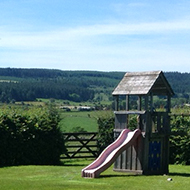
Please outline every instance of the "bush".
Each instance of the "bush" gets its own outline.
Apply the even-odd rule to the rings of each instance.
[[[98,118],[98,145],[99,149],[98,152],[100,153],[110,144],[114,141],[114,117],[112,116],[103,116]]]
[[[170,137],[170,163],[173,164],[184,164],[189,165],[190,163],[190,118],[188,117],[176,116],[178,117],[173,117],[171,121],[171,130],[172,134]]]
[[[19,110],[5,109],[0,113],[0,166],[20,165],[39,164],[58,164],[59,162],[60,156],[65,150],[63,135],[58,126],[59,119],[59,115],[55,109],[52,106],[44,108],[27,109],[23,111]]]

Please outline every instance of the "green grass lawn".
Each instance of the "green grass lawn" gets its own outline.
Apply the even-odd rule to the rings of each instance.
[[[190,185],[190,166],[172,165],[170,167],[170,174],[167,176],[148,176],[134,175],[114,172],[111,167],[100,175],[100,178],[93,179],[83,178],[81,176],[81,169],[88,165],[93,160],[83,161],[77,161],[67,162],[62,166],[28,166],[8,167],[0,168],[0,189],[3,190],[56,190],[60,189],[69,190],[84,190],[88,189],[101,190],[115,189],[124,190],[164,190],[172,190],[176,189],[184,190],[188,190]],[[167,181],[168,178],[172,178],[172,181]]]

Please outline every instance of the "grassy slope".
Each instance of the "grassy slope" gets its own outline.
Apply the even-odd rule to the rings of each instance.
[[[136,176],[128,174],[123,173],[119,173],[113,172],[111,167],[107,170],[101,174],[100,178],[94,179],[86,179],[81,177],[81,169],[92,161],[73,161],[65,164],[65,166],[24,166],[14,167],[0,168],[0,189],[3,190],[27,190],[48,190],[52,189],[56,190],[60,189],[69,190],[78,190],[91,189],[98,190],[117,189],[124,190],[128,189],[133,190],[169,190],[173,189],[188,190],[190,183],[189,179],[190,175],[190,166],[186,166],[174,165],[170,166],[170,175],[168,176]],[[166,181],[170,176],[173,180],[172,182]]]

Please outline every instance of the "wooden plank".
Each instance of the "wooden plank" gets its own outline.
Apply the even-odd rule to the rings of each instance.
[[[126,95],[126,109],[128,112],[129,108],[129,95]]]
[[[114,167],[115,169],[119,169],[120,171],[121,167],[121,156],[120,154],[116,160]]]
[[[114,96],[115,98],[115,110],[118,111],[119,109],[119,96]]]
[[[132,170],[136,170],[137,168],[137,152],[136,151],[137,143],[136,141],[132,147],[132,161],[131,159],[132,163],[131,166]]]
[[[157,131],[159,132],[161,129],[162,128],[161,123],[161,114],[159,113],[157,113]]]
[[[76,153],[76,151],[68,151],[67,154],[72,154],[72,155]],[[80,151],[80,155],[81,154],[89,153],[89,151]],[[95,154],[98,152],[96,151],[91,151]]]
[[[122,156],[121,164],[121,168],[124,169],[126,168],[126,151],[123,151],[121,155],[122,155],[121,158]]]
[[[115,128],[118,129],[123,129],[127,128],[127,115],[125,114],[121,114],[123,115],[115,115]]]
[[[141,111],[142,107],[142,96],[138,96],[138,111]]]
[[[74,139],[68,139],[64,141],[68,142],[66,141],[72,142],[76,142],[80,141],[76,138]],[[98,140],[96,139],[91,139],[90,141],[92,142],[96,142]],[[85,141],[89,141],[89,139],[82,139],[80,140],[84,142]]]
[[[73,159],[86,158],[94,158],[94,156],[87,156],[84,155],[80,156],[75,156],[74,158],[72,157],[67,156],[65,157],[66,156],[61,156],[60,159]]]
[[[66,145],[66,148],[77,148],[81,147],[81,145]],[[99,146],[95,145],[86,145],[85,147],[91,148],[96,147],[97,148]]]
[[[131,171],[131,145],[127,150],[127,156],[126,161],[127,159],[126,168],[126,169],[130,169]]]
[[[137,151],[136,149],[137,153],[137,170],[142,170],[142,165],[143,151],[143,138],[141,135],[137,140]]]

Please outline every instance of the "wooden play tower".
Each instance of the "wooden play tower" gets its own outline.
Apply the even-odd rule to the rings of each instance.
[[[169,145],[170,123],[170,116],[169,118],[171,97],[174,93],[164,75],[162,71],[154,71],[150,72],[129,72],[125,74],[125,75],[113,92],[112,94],[115,98],[115,124],[114,135],[116,139],[120,133],[123,129],[128,128],[131,116],[136,117],[136,128],[140,129],[143,135],[139,137],[134,145],[130,147],[121,154],[117,159],[114,165],[114,171],[129,172],[143,174],[147,175],[160,174],[166,174],[170,171],[168,170],[169,160]],[[154,107],[154,98],[159,98],[165,99],[165,104],[161,110],[157,111]],[[121,103],[125,105],[125,109],[120,109]],[[136,105],[133,103],[136,102]]]

